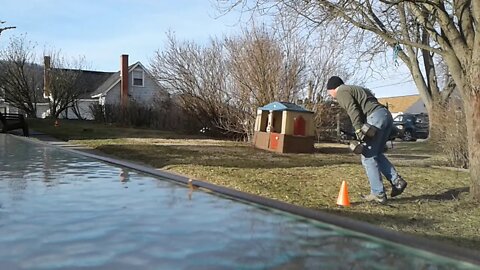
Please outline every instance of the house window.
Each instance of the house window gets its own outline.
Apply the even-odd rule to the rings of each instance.
[[[144,74],[143,70],[137,70],[132,72],[132,80],[133,86],[139,86],[143,87],[144,85]]]

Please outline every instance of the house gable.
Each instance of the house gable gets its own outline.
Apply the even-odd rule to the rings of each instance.
[[[151,103],[153,98],[155,98],[158,94],[161,97],[167,97],[168,95],[167,91],[162,91],[160,86],[149,72],[139,61],[128,67],[129,72],[128,81],[128,93],[129,99],[143,103]],[[116,104],[120,103],[120,85],[121,79],[120,72],[116,72],[92,94],[92,98],[105,98],[105,104]]]

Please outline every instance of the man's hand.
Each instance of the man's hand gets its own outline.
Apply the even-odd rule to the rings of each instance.
[[[359,129],[355,130],[355,132],[356,136],[359,141],[363,141],[365,137],[365,136],[361,130],[362,129]]]

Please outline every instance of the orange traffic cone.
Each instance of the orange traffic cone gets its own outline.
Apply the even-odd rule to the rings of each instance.
[[[341,187],[339,193],[337,201],[337,205],[345,207],[349,207],[350,205],[349,197],[348,193],[348,189],[346,181],[342,181]]]

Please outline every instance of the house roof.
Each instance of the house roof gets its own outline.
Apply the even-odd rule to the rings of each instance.
[[[96,90],[90,93],[90,97],[97,97],[109,91],[114,85],[120,81],[120,71],[119,71],[112,73],[101,85],[94,89]]]
[[[91,93],[93,92],[109,78],[114,72],[91,71],[89,70],[67,69],[57,69],[62,70],[70,72],[78,73],[78,77],[77,82],[79,83],[79,87],[82,92],[78,98],[81,99],[91,99]]]
[[[101,85],[115,73],[113,72],[88,71],[82,70],[79,78],[82,83],[82,84],[84,91],[79,97],[81,99],[90,99],[92,94],[92,90],[99,89],[97,88]]]
[[[273,102],[259,108],[260,110],[275,111],[294,111],[299,112],[314,113],[310,111],[309,111],[302,107],[296,104],[288,102]]]
[[[420,97],[417,93],[416,95],[410,95],[393,97],[379,98],[378,99],[379,102],[384,105],[388,107],[389,110],[393,113],[403,112],[408,111],[408,109],[421,99],[420,98]]]
[[[82,84],[82,90],[84,91],[79,97],[79,99],[88,99],[97,98],[104,95],[120,82],[121,78],[120,75],[120,71],[114,72],[91,71],[85,70],[71,70],[73,71],[81,73],[79,80]],[[142,68],[148,76],[152,77],[151,75],[140,62],[136,62],[128,67],[129,73],[133,70],[138,67]]]

